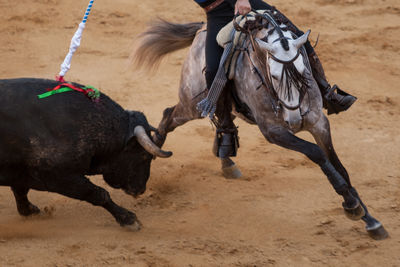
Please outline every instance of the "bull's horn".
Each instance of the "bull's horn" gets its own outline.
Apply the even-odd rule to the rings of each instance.
[[[155,156],[161,157],[162,158],[166,158],[172,156],[172,152],[168,151],[164,151],[160,149],[157,145],[155,145],[148,135],[147,135],[145,130],[142,125],[141,127],[140,125],[135,127],[134,131],[134,135],[137,139],[140,144],[146,151]]]
[[[294,46],[298,49],[307,42],[309,35],[311,31],[312,30],[308,30],[308,31],[297,39],[293,41]]]

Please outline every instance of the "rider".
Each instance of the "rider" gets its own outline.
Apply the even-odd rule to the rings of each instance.
[[[228,23],[233,20],[234,14],[238,13],[244,15],[250,12],[252,8],[258,10],[276,10],[279,17],[298,37],[305,33],[303,33],[281,13],[271,6],[261,0],[194,0],[205,10],[207,17],[207,34],[205,47],[206,53],[206,68],[205,73],[207,88],[210,89],[216,75],[219,65],[220,60],[224,50],[217,43],[216,37],[220,30]],[[305,46],[314,77],[317,82],[324,100],[324,107],[328,109],[328,114],[341,112],[347,110],[356,100],[356,98],[342,91],[335,85],[331,87],[326,78],[322,65],[311,44],[308,40]],[[223,105],[218,105],[216,113],[219,120],[218,131],[220,134],[218,157],[225,158],[236,154],[235,142],[236,138],[233,137],[237,132],[230,115],[231,110],[230,95],[224,90],[219,103]]]

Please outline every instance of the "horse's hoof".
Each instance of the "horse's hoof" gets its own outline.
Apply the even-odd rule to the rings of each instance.
[[[369,229],[367,226],[367,231],[369,235],[369,236],[375,240],[383,240],[389,237],[389,235],[387,231],[385,229],[382,224],[379,224],[376,228],[372,229]]]
[[[346,217],[350,219],[351,220],[356,221],[360,220],[364,215],[365,217],[365,211],[361,204],[359,202],[358,205],[354,208],[347,208],[343,202],[343,207]]]
[[[222,168],[223,176],[227,179],[237,179],[242,177],[242,174],[238,167],[235,164],[231,165],[232,166]]]
[[[127,230],[129,231],[136,232],[140,230],[141,230],[142,226],[143,226],[141,222],[140,221],[136,219],[133,223],[134,224],[127,225],[123,225],[122,227]]]

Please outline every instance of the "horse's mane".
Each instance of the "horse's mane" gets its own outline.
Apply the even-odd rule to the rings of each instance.
[[[262,77],[265,77],[265,81],[267,88],[268,86],[272,91],[273,87],[270,77],[269,65],[267,63],[268,52],[260,47],[258,43],[255,41],[253,36],[249,34],[250,42],[251,42],[254,49],[256,62],[255,62],[260,68],[260,70]]]
[[[266,59],[268,55],[268,52],[260,47],[258,43],[254,40],[254,37],[258,31],[265,27],[268,27],[268,22],[267,24],[263,24],[263,22],[261,18],[257,18],[256,20],[249,20],[244,24],[243,28],[247,30],[249,34],[248,35],[250,42],[253,47],[255,54],[256,64],[259,66],[262,77],[264,77],[265,82],[268,89],[273,89],[273,86],[271,82],[270,75],[269,66]]]

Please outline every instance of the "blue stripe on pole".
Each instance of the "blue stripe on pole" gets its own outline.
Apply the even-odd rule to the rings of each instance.
[[[85,24],[87,21],[89,15],[91,11],[92,5],[93,7],[94,0],[91,0],[89,3],[88,7],[86,11],[82,22]]]

